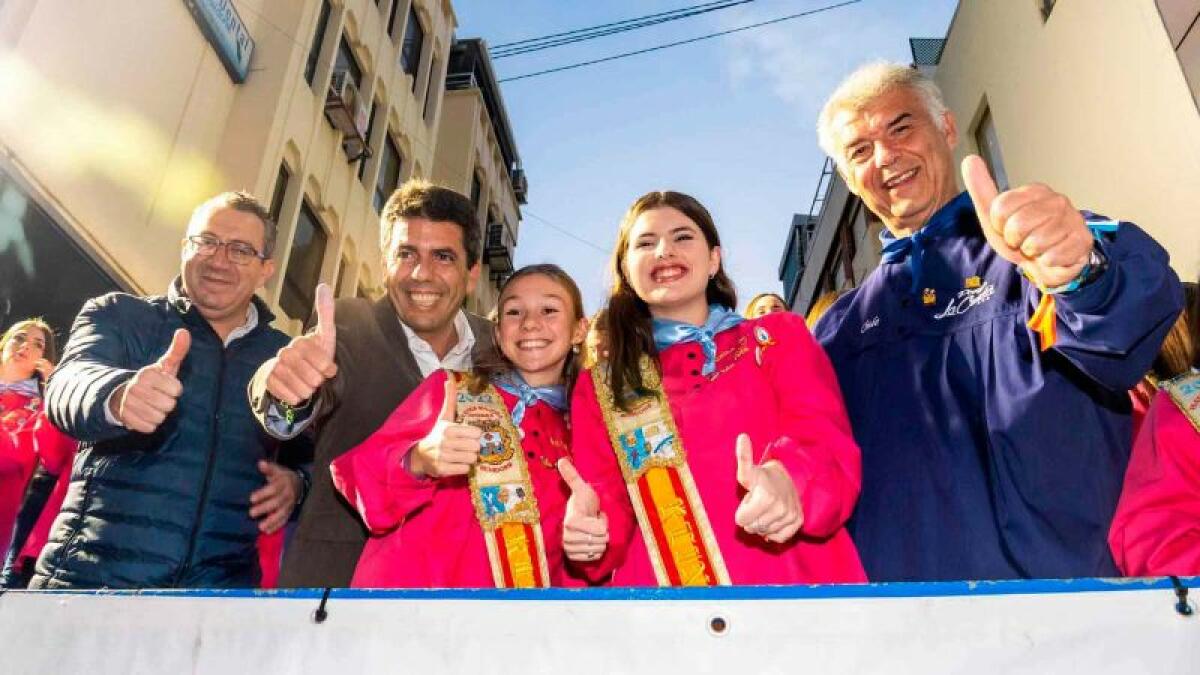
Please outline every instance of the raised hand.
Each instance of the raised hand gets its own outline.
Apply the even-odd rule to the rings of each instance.
[[[569,458],[563,458],[558,461],[558,471],[571,492],[566,507],[563,524],[563,550],[568,559],[581,562],[593,561],[601,557],[606,549],[609,540],[608,521],[606,516],[601,510],[598,496],[592,487],[580,475]]]
[[[337,372],[335,360],[336,330],[333,295],[330,287],[323,283],[318,285],[314,305],[317,321],[316,329],[305,335],[295,338],[266,363],[268,370],[267,391],[278,400],[293,406],[301,405],[313,396],[325,381],[335,376]]]
[[[1042,184],[1031,184],[1000,193],[984,161],[978,155],[970,155],[962,162],[962,176],[973,203],[984,234],[992,248],[1003,258],[1020,267],[1042,286],[1051,288],[1068,283],[1077,277],[1088,259],[1095,242],[1082,216],[1067,197]]]
[[[109,399],[110,412],[127,428],[133,431],[149,434],[154,432],[174,409],[183,390],[182,384],[177,377],[179,369],[190,347],[190,333],[184,329],[177,329],[168,350],[154,363],[139,369],[130,380],[120,386]]]
[[[292,470],[270,461],[260,460],[257,465],[259,470],[267,479],[267,484],[251,493],[249,514],[251,518],[259,521],[259,528],[261,532],[268,534],[275,532],[286,523],[298,500],[303,480]]]
[[[740,434],[736,442],[737,482],[747,491],[735,513],[735,523],[749,533],[759,535],[772,542],[782,543],[793,537],[803,524],[803,512],[795,486],[790,476],[778,461],[773,460],[761,465],[755,464],[753,457],[753,448],[748,434]]]
[[[466,475],[479,458],[483,431],[473,426],[455,422],[456,400],[456,390],[453,380],[448,377],[445,387],[445,395],[442,409],[437,422],[429,434],[415,445],[409,452],[409,469],[414,475],[438,478],[451,476]]]

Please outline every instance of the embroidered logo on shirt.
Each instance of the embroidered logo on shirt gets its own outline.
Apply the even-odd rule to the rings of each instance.
[[[935,305],[937,301],[935,289],[930,288],[925,288],[923,292],[922,299],[923,305],[928,306]]]
[[[981,277],[976,275],[968,277],[964,280],[964,288],[969,289],[973,289],[981,287],[982,283]]]
[[[947,305],[940,313],[934,315],[934,319],[940,320],[949,317],[959,316],[992,298],[995,293],[995,286],[988,282],[984,282],[979,287],[962,289]]]
[[[877,315],[863,323],[859,333],[866,333],[867,331],[877,327],[880,325],[880,317]]]

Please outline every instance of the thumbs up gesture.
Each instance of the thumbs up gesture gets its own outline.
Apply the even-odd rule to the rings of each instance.
[[[985,163],[979,156],[969,155],[962,163],[962,176],[988,243],[1003,258],[1020,267],[1043,287],[1057,287],[1077,278],[1088,259],[1095,242],[1082,216],[1067,197],[1042,184],[1031,184],[1000,193]]]
[[[607,516],[601,510],[598,496],[595,491],[580,475],[569,458],[563,458],[558,461],[558,471],[571,492],[566,507],[563,524],[563,550],[569,560],[584,562],[596,560],[602,556],[607,547],[609,536]]]
[[[427,476],[437,478],[462,475],[466,475],[472,466],[478,462],[481,449],[482,430],[473,426],[455,422],[456,400],[456,390],[452,378],[447,378],[442,409],[438,420],[431,431],[410,450],[408,457],[409,471],[416,476]]]
[[[139,369],[132,378],[117,389],[109,399],[110,412],[128,429],[146,434],[153,433],[174,409],[183,389],[177,375],[190,347],[190,333],[184,329],[177,329],[167,350],[155,363]]]
[[[314,307],[317,319],[316,328],[308,334],[295,338],[263,366],[269,369],[266,385],[269,393],[277,399],[293,406],[300,405],[312,397],[325,381],[335,376],[337,372],[335,360],[336,332],[334,302],[331,288],[323,283],[317,286]]]
[[[754,462],[752,445],[748,434],[739,434],[736,445],[737,483],[747,491],[735,513],[735,523],[749,533],[759,535],[772,542],[783,543],[792,537],[802,525],[804,518],[797,491],[791,478],[780,462],[772,460],[760,465]]]

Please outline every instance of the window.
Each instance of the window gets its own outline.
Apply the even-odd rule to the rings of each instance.
[[[473,173],[470,197],[474,212],[478,215],[482,192],[482,185],[478,175]]]
[[[1003,191],[1008,189],[1009,183],[1002,157],[997,134],[989,109],[985,108],[982,116],[976,128],[975,135],[975,140],[981,156],[989,168],[998,188]]]
[[[373,197],[373,205],[376,212],[381,212],[384,206],[398,185],[402,166],[402,157],[395,143],[388,133],[384,139],[380,164]]]
[[[340,41],[334,67],[335,71],[347,70],[354,83],[357,90],[361,92],[362,88],[362,71],[344,35]]]
[[[269,209],[269,215],[274,222],[278,225],[282,212],[283,204],[290,181],[291,175],[286,165],[281,163],[273,191]]]
[[[124,290],[90,258],[26,192],[19,184],[0,170],[0,332],[17,321],[36,316],[42,316],[57,333],[60,354],[72,321],[86,300],[113,291]]]
[[[410,7],[403,41],[400,54],[400,60],[403,71],[413,78],[412,90],[415,94],[417,84],[417,76],[425,37],[423,28],[417,15],[415,7]]]
[[[374,131],[374,126],[379,105],[377,101],[372,101],[372,105],[369,113],[366,134],[366,142],[369,147]],[[365,181],[365,171],[368,159],[368,155],[359,160],[358,176],[360,180]]]
[[[439,65],[436,57],[431,63],[425,95],[423,114],[423,119],[427,121],[429,120],[439,93],[440,86],[440,74],[438,73]]]
[[[306,200],[301,206],[289,255],[279,304],[287,314],[294,319],[298,319],[307,324],[311,314],[327,243],[327,235],[319,220]]]
[[[331,9],[328,0],[323,0],[318,18],[315,33],[310,48],[305,71],[305,78],[309,86],[313,84],[316,70],[330,17]]]

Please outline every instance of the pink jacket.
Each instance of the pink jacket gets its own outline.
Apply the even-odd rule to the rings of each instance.
[[[52,426],[45,415],[41,398],[27,396],[11,391],[0,392],[0,541],[5,549],[11,540],[15,520],[28,482],[39,460],[54,474],[69,473],[70,463],[76,445],[75,441]],[[46,532],[40,522],[29,538],[37,539],[44,545]],[[52,498],[45,511],[53,510],[50,520],[57,514],[61,501],[61,495],[56,503]]]
[[[382,426],[361,444],[334,460],[331,466],[335,487],[357,509],[371,536],[360,558],[351,585],[355,587],[389,588],[394,587],[494,587],[482,530],[476,518],[466,476],[438,479],[415,479],[400,463],[409,450],[432,430],[442,409],[447,372],[439,371],[430,375],[388,418]],[[563,415],[542,402],[528,407],[519,427],[525,437],[521,440],[539,508],[552,585],[582,585],[565,578],[561,542],[562,519],[569,491],[557,472],[556,461],[568,453],[569,431]],[[505,406],[511,411],[517,399],[500,390]]]
[[[693,476],[733,584],[773,584],[859,582],[866,580],[857,552],[844,526],[853,509],[860,487],[860,453],[853,437],[834,372],[823,350],[815,343],[801,318],[790,313],[777,313],[743,323],[716,335],[717,367],[712,379],[701,374],[703,355],[698,343],[677,344],[660,354],[665,390]],[[613,571],[613,586],[645,586],[657,583],[597,401],[591,373],[585,371],[578,382],[572,400],[573,453],[578,470],[596,489],[610,526],[610,545],[600,561],[580,566],[589,578],[598,579]],[[772,544],[737,527],[733,518],[745,491],[736,482],[736,437],[744,432],[749,434],[759,463],[775,458],[787,468],[801,497],[804,522],[799,534],[785,545]],[[757,362],[755,328],[762,327],[772,343],[762,350],[761,365]]]
[[[1200,575],[1200,434],[1166,392],[1159,392],[1152,402],[1134,446],[1123,489],[1109,535],[1109,544],[1120,571],[1129,576]]]

